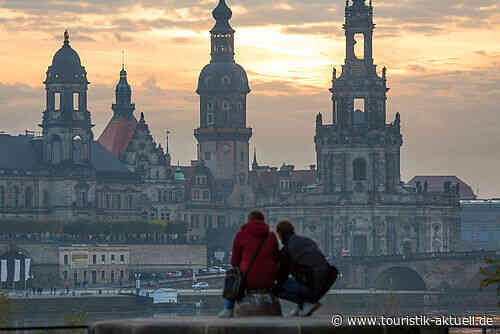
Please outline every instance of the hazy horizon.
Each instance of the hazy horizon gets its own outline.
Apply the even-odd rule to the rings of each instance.
[[[45,103],[43,81],[54,54],[62,45],[64,29],[69,29],[72,47],[79,53],[90,82],[88,103],[95,126],[94,135],[97,140],[109,120],[124,49],[129,82],[132,86],[137,119],[143,111],[155,139],[164,146],[166,129],[170,129],[170,148],[173,161],[187,164],[196,157],[196,142],[192,131],[199,125],[199,99],[195,91],[199,72],[210,61],[209,32],[214,23],[211,12],[219,0],[138,0],[78,1],[0,0],[0,45],[4,45],[0,60],[0,101],[3,124],[0,129],[14,135],[29,129],[38,131]],[[495,112],[500,104],[499,31],[500,0],[400,2],[395,0],[375,0],[374,58],[380,72],[383,65],[388,67],[388,121],[392,121],[396,112],[401,112],[403,139],[401,166],[405,182],[415,175],[456,175],[470,185],[480,197],[500,197],[498,167],[500,163],[500,119]],[[279,166],[284,162],[304,168],[316,163],[313,140],[316,114],[322,111],[325,122],[332,122],[330,91],[333,65],[340,74],[345,55],[345,44],[343,28],[345,0],[321,0],[299,1],[227,0],[233,11],[232,25],[236,32],[236,61],[247,70],[252,91],[249,95],[247,112],[248,126],[255,129],[250,148],[257,147],[259,164]]]

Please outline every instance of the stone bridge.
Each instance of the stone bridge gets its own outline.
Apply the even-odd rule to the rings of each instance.
[[[344,288],[371,288],[395,290],[422,290],[453,289],[479,289],[480,280],[484,277],[480,273],[480,268],[487,268],[486,258],[500,260],[500,251],[481,251],[479,252],[467,252],[414,254],[410,256],[342,257],[334,261],[341,271],[341,276],[337,284]]]

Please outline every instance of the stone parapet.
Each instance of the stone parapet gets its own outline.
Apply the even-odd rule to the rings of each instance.
[[[444,327],[436,327],[432,328],[426,327],[373,327],[334,327],[328,318],[316,318],[302,319],[298,318],[290,319],[278,318],[254,317],[234,319],[220,319],[212,317],[183,317],[170,319],[147,319],[125,320],[98,322],[89,327],[89,334],[109,334],[113,333],[128,334],[148,334],[165,333],[174,334],[178,333],[187,334],[247,334],[262,333],[285,334],[293,333],[302,334],[331,334],[344,333],[385,334],[399,333],[444,334],[449,330]]]

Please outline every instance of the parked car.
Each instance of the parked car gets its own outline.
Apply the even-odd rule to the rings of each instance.
[[[207,282],[199,282],[197,283],[192,285],[192,288],[196,290],[197,289],[207,289],[209,286]]]

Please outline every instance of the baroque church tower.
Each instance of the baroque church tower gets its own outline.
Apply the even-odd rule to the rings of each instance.
[[[235,62],[234,31],[229,23],[233,13],[224,0],[220,0],[218,5],[212,13],[216,23],[211,32],[211,61],[200,73],[197,92],[200,96],[200,126],[194,133],[198,143],[198,160],[203,161],[217,179],[231,180],[238,184],[248,184],[249,160],[249,140],[252,135],[252,129],[246,127],[246,101],[247,95],[250,91],[247,75],[244,69]]]
[[[324,126],[322,114],[317,115],[315,140],[318,166],[318,178],[326,193],[357,193],[361,196],[383,192],[395,192],[400,183],[400,148],[402,144],[402,137],[400,133],[400,117],[398,113],[394,122],[386,125],[386,92],[388,92],[385,66],[380,77],[373,62],[373,33],[375,26],[373,22],[373,7],[371,1],[368,6],[365,0],[346,1],[344,30],[346,38],[346,58],[339,78],[334,68],[331,90],[333,105],[333,124]]]
[[[81,64],[80,58],[76,51],[70,47],[69,34],[66,30],[64,36],[64,44],[53,57],[52,64],[47,70],[45,83],[46,89],[46,109],[43,114],[43,120],[41,126],[43,130],[43,161],[48,164],[56,165],[73,166],[77,165],[90,167],[91,151],[93,137],[90,113],[87,109],[87,95],[88,83],[86,70]]]

